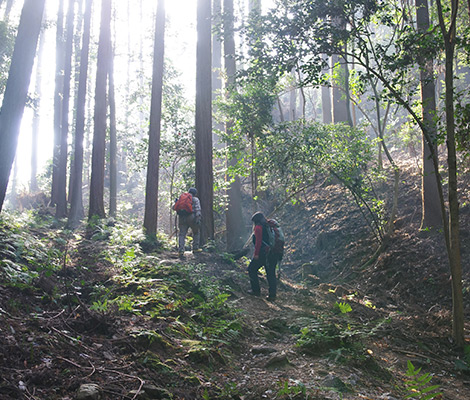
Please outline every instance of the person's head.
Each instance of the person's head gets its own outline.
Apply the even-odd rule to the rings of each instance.
[[[197,189],[193,187],[191,187],[188,192],[192,195],[195,196],[197,196]]]
[[[262,212],[255,212],[257,213],[253,214],[252,219],[251,217],[252,222],[256,225],[260,225],[264,223],[265,223],[266,219]]]

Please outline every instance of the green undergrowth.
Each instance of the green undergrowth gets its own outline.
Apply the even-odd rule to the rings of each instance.
[[[37,282],[42,275],[58,280],[64,267],[72,269],[74,280],[69,286],[77,289],[77,295],[82,294],[82,299],[89,304],[90,310],[104,315],[116,312],[126,315],[135,315],[158,323],[166,319],[171,322],[167,328],[167,333],[185,339],[192,339],[211,344],[226,344],[235,342],[243,330],[239,312],[229,304],[230,287],[205,272],[207,265],[187,263],[166,257],[164,252],[170,248],[169,240],[162,235],[157,238],[160,250],[149,254],[143,252],[140,243],[145,239],[141,229],[128,224],[119,224],[105,220],[90,223],[83,234],[62,229],[54,219],[30,212],[19,214],[3,213],[0,220],[0,281],[2,285],[38,291]],[[80,271],[90,270],[103,261],[107,262],[108,274],[101,280],[87,281],[86,277],[80,276]],[[76,253],[81,245],[80,252],[87,252],[88,264],[70,265],[84,255]],[[52,293],[57,301],[61,299],[61,293]],[[89,247],[86,251],[82,244],[86,242]]]
[[[61,268],[64,257],[64,249],[65,243],[63,230],[52,230],[43,228],[50,222],[40,218],[32,212],[25,212],[20,214],[3,213],[0,218],[0,281],[3,285],[24,288],[32,287],[34,280],[42,275],[51,276]]]
[[[244,326],[240,310],[234,307],[230,299],[233,290],[223,278],[218,278],[209,272],[207,264],[186,262],[176,258],[167,238],[161,235],[156,238],[152,252],[142,246],[146,239],[140,228],[110,220],[94,221],[73,232],[65,229],[65,221],[57,221],[50,217],[41,217],[33,213],[15,215],[3,213],[0,220],[0,282],[2,286],[20,289],[34,306],[34,314],[40,314],[45,308],[69,311],[76,307],[87,307],[90,313],[80,313],[75,328],[84,327],[84,335],[90,325],[103,324],[107,327],[100,332],[111,337],[114,332],[113,323],[126,328],[118,333],[127,343],[121,350],[131,349],[131,357],[136,364],[151,371],[160,386],[169,388],[176,382],[196,388],[200,386],[200,380],[192,371],[197,370],[206,375],[205,380],[210,380],[211,372],[230,363],[243,336]],[[54,289],[47,293],[38,282],[45,275]],[[18,311],[7,305],[2,306],[9,313],[26,311],[26,305],[18,304]],[[213,393],[223,393],[225,389],[221,387]],[[41,297],[48,298],[46,303]],[[221,255],[220,262],[225,262]]]

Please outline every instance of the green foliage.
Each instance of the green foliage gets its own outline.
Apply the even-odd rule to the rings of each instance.
[[[288,380],[278,382],[278,386],[281,387],[277,393],[276,398],[281,398],[292,399],[297,398],[300,394],[304,399],[307,393],[307,390],[305,386],[302,382],[295,382],[292,386]]]
[[[18,286],[27,285],[31,285],[36,278],[41,274],[50,276],[61,267],[63,254],[59,249],[63,247],[64,240],[60,235],[64,232],[49,231],[49,237],[42,239],[31,232],[30,227],[36,224],[36,217],[34,213],[22,213],[22,214],[2,212],[0,219],[0,279],[8,284]],[[57,243],[55,247],[48,246],[49,241]]]
[[[435,391],[439,389],[439,385],[429,385],[432,378],[431,374],[427,373],[421,374],[421,368],[416,369],[412,362],[408,360],[407,365],[407,370],[406,375],[411,378],[405,382],[405,386],[408,393],[404,398],[415,398],[421,400],[427,400],[435,398],[440,398],[443,394],[440,392],[436,393]]]
[[[274,92],[275,88],[269,81],[258,80],[260,81],[240,81],[239,87],[236,90],[232,89],[229,93],[229,98],[218,104],[219,109],[222,111],[228,120],[234,122],[234,129],[239,137],[254,137],[262,135],[265,128],[271,123],[272,119],[271,111],[274,103],[275,96]],[[232,145],[237,143],[233,136],[225,137],[225,140]]]
[[[339,313],[344,314],[345,314],[352,311],[352,307],[347,303],[343,302],[338,303],[337,301],[334,306],[334,309],[338,311]]]
[[[326,325],[320,324],[316,324],[301,329],[299,337],[296,344],[299,348],[311,354],[319,354],[327,351],[332,348],[336,348],[341,345],[340,330],[333,324]]]
[[[94,303],[90,306],[90,310],[96,311],[102,313],[106,313],[108,310],[108,301],[109,300],[105,299],[102,301],[98,300],[93,302]]]
[[[269,171],[268,179],[273,187],[277,181],[288,193],[294,193],[303,188],[307,187],[316,181],[319,175],[326,175],[340,182],[349,192],[359,207],[365,211],[364,215],[367,221],[380,238],[385,222],[384,203],[374,191],[373,184],[381,178],[371,166],[373,155],[374,142],[368,138],[363,130],[340,124],[327,125],[302,121],[279,124],[257,141],[257,160],[256,169],[261,174]]]

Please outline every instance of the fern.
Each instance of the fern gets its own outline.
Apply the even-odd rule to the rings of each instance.
[[[427,400],[437,398],[439,399],[443,397],[441,392],[436,393],[435,391],[439,389],[439,385],[429,385],[432,378],[432,375],[428,373],[421,374],[421,368],[416,369],[412,362],[408,361],[407,363],[408,367],[406,374],[410,379],[404,382],[408,393],[404,398],[415,398],[421,400]]]

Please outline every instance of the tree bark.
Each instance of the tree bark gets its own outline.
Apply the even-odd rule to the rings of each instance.
[[[44,28],[40,33],[37,57],[37,61],[34,103],[31,144],[31,162],[30,185],[30,192],[35,194],[39,189],[37,179],[37,171],[38,163],[37,159],[40,117],[39,111],[41,102],[42,92],[41,85],[42,87],[42,77],[45,35]],[[46,19],[44,10],[43,19],[43,23]]]
[[[85,127],[85,115],[87,90],[89,55],[89,50],[91,23],[91,16],[93,0],[86,0],[86,6],[84,18],[84,22],[82,46],[80,53],[80,71],[76,105],[76,123],[75,134],[74,157],[71,180],[73,185],[71,192],[71,206],[68,224],[71,228],[76,227],[80,219],[84,217],[83,200],[82,188],[83,180],[83,168],[84,150],[83,146]]]
[[[114,55],[113,46],[110,39],[109,47],[110,55],[108,79],[109,79],[109,102],[110,124],[109,151],[109,162],[110,184],[109,188],[110,192],[109,216],[114,218],[117,214],[117,138],[116,115],[115,85],[114,80]]]
[[[105,218],[104,195],[105,150],[106,134],[106,124],[107,102],[106,96],[107,88],[107,80],[110,56],[109,51],[111,11],[111,0],[102,0],[101,21],[96,78],[94,120],[94,129],[92,155],[92,164],[90,188],[89,219],[95,216],[99,218]]]
[[[433,162],[432,151],[437,155],[437,146],[436,141],[437,133],[437,129],[435,121],[436,113],[436,103],[435,86],[433,66],[433,59],[426,56],[420,60],[420,82],[421,90],[423,123],[427,130],[431,143],[427,141],[424,134],[422,140],[422,185],[421,189],[422,201],[422,216],[420,229],[433,228],[438,228],[442,226],[442,216],[439,196]],[[430,26],[428,4],[428,0],[415,0],[418,32],[425,34],[428,30]]]
[[[212,140],[212,108],[211,97],[212,93],[211,74],[211,0],[198,0],[197,5],[197,33],[196,70],[196,116],[195,120],[196,138],[196,185],[201,203],[202,215],[201,238],[201,245],[205,243],[207,239],[214,239],[213,196]]]
[[[352,121],[349,103],[349,97],[345,94],[349,93],[349,89],[346,85],[347,81],[346,77],[348,72],[346,62],[336,55],[332,55],[332,68],[337,71],[338,74],[341,75],[340,80],[344,79],[344,86],[341,88],[341,82],[337,81],[333,86],[332,93],[332,122],[335,123],[345,122],[352,126]]]
[[[8,78],[3,99],[2,108],[0,114],[0,212],[1,212],[5,198],[10,173],[16,152],[21,121],[27,97],[42,19],[44,8],[45,0],[25,0],[22,11]]]
[[[64,64],[63,91],[61,115],[61,126],[60,145],[57,183],[56,212],[56,218],[62,218],[66,216],[67,212],[67,197],[66,192],[68,148],[69,110],[71,85],[72,67],[73,40],[74,36],[74,0],[69,0],[67,13],[66,28],[65,59]]]
[[[236,176],[232,178],[227,191],[228,199],[228,207],[225,214],[226,220],[226,245],[229,252],[240,250],[243,246],[244,242],[243,237],[244,229],[242,209],[241,184],[239,176]],[[233,23],[234,19],[233,0],[224,0],[224,39],[224,61],[226,81],[226,95],[229,90],[234,90],[236,69],[234,30]],[[229,135],[233,134],[234,125],[232,121],[228,121],[225,126],[226,134]],[[236,165],[237,161],[235,158],[228,160],[228,167]],[[226,180],[230,178],[226,175]]]
[[[217,34],[213,32],[212,37],[212,95],[213,103],[222,92],[222,44],[221,40]],[[222,11],[221,0],[213,0],[213,29],[217,27],[221,23]],[[213,119],[214,126],[213,135],[214,148],[220,148],[224,146],[217,133],[224,130],[224,124]]]
[[[159,169],[160,167],[160,146],[163,86],[164,58],[165,16],[165,4],[164,0],[159,0],[158,3],[155,28],[152,90],[150,119],[148,157],[145,204],[144,223],[144,230],[147,237],[155,238],[157,232],[158,218]]]
[[[442,7],[441,0],[437,0],[436,3],[438,10],[439,23],[444,40],[445,50],[445,103],[447,147],[448,176],[449,186],[448,190],[449,212],[449,228],[447,244],[448,246],[448,254],[452,280],[453,327],[453,336],[457,346],[463,347],[465,343],[464,330],[464,316],[462,284],[462,271],[460,245],[459,230],[459,209],[457,179],[457,164],[455,134],[454,97],[454,79],[453,64],[455,51],[456,29],[456,23],[458,7],[458,0],[451,0],[451,17],[449,29],[446,28]]]
[[[59,6],[57,18],[56,39],[56,57],[55,80],[54,103],[54,135],[53,152],[52,175],[51,198],[51,206],[55,206],[58,201],[59,169],[60,150],[62,105],[63,85],[63,78],[64,62],[65,58],[64,53],[64,43],[63,39],[64,31],[63,25],[64,13],[64,0],[59,0]]]

